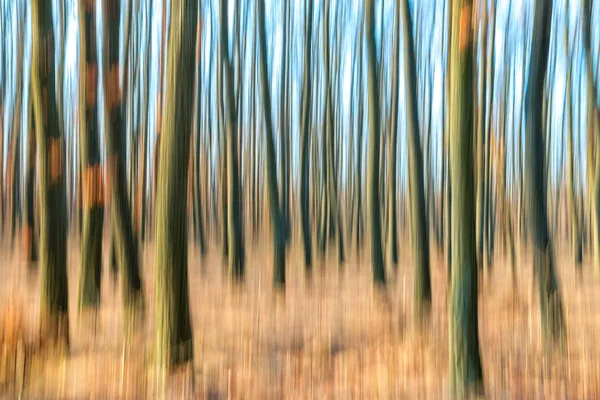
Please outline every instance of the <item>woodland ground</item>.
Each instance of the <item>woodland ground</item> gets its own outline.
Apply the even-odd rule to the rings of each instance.
[[[412,321],[412,263],[407,240],[402,239],[397,277],[389,280],[387,303],[371,286],[371,269],[364,251],[361,260],[352,255],[340,274],[335,263],[316,263],[312,285],[305,283],[301,251],[293,246],[288,255],[288,280],[285,298],[274,294],[271,283],[271,247],[248,245],[246,282],[240,289],[227,284],[220,252],[214,247],[201,262],[197,248],[190,247],[189,284],[194,339],[193,390],[189,370],[176,373],[169,386],[167,398],[237,398],[241,399],[286,398],[377,398],[442,399],[448,396],[447,274],[440,252],[432,251],[433,308],[429,324],[417,331]],[[24,398],[112,399],[121,398],[156,398],[152,361],[154,334],[154,270],[153,247],[148,245],[143,253],[143,273],[146,296],[146,322],[129,346],[123,347],[120,294],[110,275],[105,255],[101,305],[96,332],[90,323],[79,324],[76,308],[79,267],[77,240],[69,239],[69,299],[71,350],[66,362],[16,351],[16,362],[10,361],[14,343],[34,341],[39,312],[38,274],[29,277],[17,242],[13,253],[5,242],[0,253],[0,362],[0,398],[16,398],[20,387]],[[479,325],[486,397],[492,399],[529,398],[600,399],[600,283],[588,259],[584,259],[583,272],[579,278],[566,248],[559,248],[557,263],[567,322],[568,340],[565,353],[545,357],[540,336],[537,286],[533,286],[530,255],[518,256],[518,281],[513,293],[508,267],[502,257],[496,258],[492,272],[480,288]],[[24,379],[19,371],[28,364]]]

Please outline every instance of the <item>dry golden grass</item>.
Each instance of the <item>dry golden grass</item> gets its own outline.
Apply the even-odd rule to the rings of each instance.
[[[433,307],[429,323],[419,332],[412,323],[412,261],[402,246],[397,276],[390,281],[386,300],[372,289],[369,262],[351,257],[340,274],[333,263],[316,264],[312,284],[305,283],[300,250],[293,246],[288,256],[288,285],[285,297],[276,295],[271,288],[271,248],[261,247],[248,253],[246,283],[241,289],[227,285],[219,252],[214,247],[201,262],[196,248],[190,250],[190,290],[194,335],[193,380],[189,369],[180,371],[171,379],[166,398],[291,398],[377,398],[442,399],[448,396],[447,275],[440,253],[433,252]],[[501,257],[496,259],[492,273],[480,288],[480,333],[486,397],[494,399],[556,398],[563,399],[600,399],[599,340],[599,284],[589,262],[583,265],[583,274],[579,280],[565,249],[560,249],[557,260],[568,328],[568,342],[565,354],[544,355],[540,336],[537,289],[532,280],[530,256],[526,254],[518,259],[518,287],[511,288],[508,268]],[[27,368],[18,366],[0,378],[0,398],[15,398],[20,392],[24,398],[114,399],[119,398],[141,399],[157,397],[152,360],[154,332],[153,249],[148,246],[143,256],[147,314],[144,327],[126,347],[123,342],[119,291],[105,268],[98,324],[80,323],[76,311],[76,294],[79,270],[78,240],[70,239],[69,276],[71,351],[66,361],[25,351]],[[12,256],[5,245],[0,253],[0,341],[3,350],[20,343],[33,346],[39,313],[38,276],[29,276],[19,254]]]

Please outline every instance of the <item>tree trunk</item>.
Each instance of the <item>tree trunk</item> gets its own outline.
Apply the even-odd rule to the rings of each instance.
[[[29,266],[32,267],[34,263],[38,261],[38,248],[37,237],[35,229],[35,216],[34,207],[35,185],[36,159],[36,138],[35,119],[31,118],[31,112],[29,112],[29,118],[31,126],[27,141],[27,155],[25,191],[25,225],[23,231],[23,240],[25,259]]]
[[[566,98],[567,128],[567,169],[568,191],[569,211],[571,222],[571,234],[572,250],[575,264],[579,271],[581,270],[582,258],[581,229],[580,231],[578,206],[576,196],[576,187],[574,174],[574,153],[573,132],[574,128],[573,115],[572,70],[574,52],[569,40],[569,25],[568,18],[565,18],[565,35],[564,37],[565,51],[568,56],[568,60],[566,80]],[[569,1],[567,0],[565,7],[569,10]]]
[[[37,151],[39,174],[40,236],[41,296],[40,316],[41,320],[41,337],[56,346],[68,349],[69,343],[69,329],[68,306],[66,236],[67,231],[65,215],[66,211],[65,180],[62,165],[64,159],[62,130],[59,125],[58,111],[56,99],[56,69],[52,47],[48,45],[54,43],[55,36],[53,28],[51,2],[46,0],[33,0],[32,5],[32,81],[34,108],[37,132]]]
[[[228,41],[228,25],[227,0],[220,0],[220,41],[223,72],[224,97],[225,137],[225,147],[227,170],[227,221],[228,243],[229,274],[231,279],[242,280],[244,275],[244,251],[241,220],[241,202],[238,163],[238,115],[233,88],[233,69],[229,58]]]
[[[388,149],[388,183],[387,187],[388,193],[387,244],[387,262],[395,271],[398,261],[397,234],[397,209],[396,200],[397,176],[396,172],[397,158],[398,118],[399,76],[400,43],[400,3],[396,1],[394,42],[394,48],[392,64],[392,70],[391,108],[391,125]]]
[[[102,263],[102,238],[104,215],[104,193],[99,140],[98,136],[97,99],[98,72],[96,34],[95,24],[96,20],[95,3],[80,1],[80,30],[84,34],[80,43],[80,51],[82,55],[80,63],[80,97],[79,101],[80,139],[80,155],[83,168],[83,228],[81,242],[81,269],[79,285],[78,303],[80,310],[89,308],[95,310],[99,306],[100,298]]]
[[[594,81],[592,46],[591,45],[591,31],[592,7],[591,0],[583,0],[582,5],[582,11],[583,25],[582,29],[585,52],[585,58],[588,92],[588,114],[587,127],[589,136],[596,139],[592,141],[588,141],[588,166],[593,168],[594,173],[589,167],[591,179],[587,180],[592,183],[590,190],[593,190],[593,210],[591,218],[591,224],[593,228],[593,234],[592,236],[594,245],[595,265],[596,272],[600,273],[600,138],[600,105],[598,102],[598,89]],[[594,161],[590,164],[590,158]]]
[[[156,340],[155,354],[157,363],[163,373],[171,371],[174,367],[193,360],[193,341],[188,290],[188,265],[187,198],[188,174],[193,110],[194,88],[189,84],[194,78],[197,13],[198,2],[191,0],[171,3],[171,11],[172,21],[170,25],[166,74],[167,78],[162,136],[156,207]]]
[[[369,199],[368,203],[368,219],[371,241],[371,260],[374,284],[385,287],[386,281],[382,248],[382,234],[379,189],[380,132],[379,90],[378,83],[376,61],[375,27],[374,20],[374,0],[366,0],[365,5],[365,37],[367,53],[367,74],[369,106],[369,147],[368,160],[367,187]]]
[[[116,0],[107,1],[105,12],[108,34],[106,38],[109,69],[104,72],[105,92],[105,108],[109,114],[109,122],[105,130],[105,136],[107,156],[108,184],[110,193],[112,234],[114,242],[114,252],[121,278],[126,324],[133,322],[135,308],[143,308],[143,291],[139,265],[139,257],[137,245],[134,235],[131,213],[131,208],[127,198],[127,189],[125,161],[125,106],[122,100],[122,93],[127,93],[127,79],[124,80],[122,92],[119,88],[119,47],[120,33],[118,28],[119,24],[119,5]],[[124,37],[126,49],[129,34],[125,31]],[[125,49],[124,54],[129,54]],[[127,65],[126,59],[123,65]],[[130,326],[126,326],[126,332]]]
[[[265,28],[265,21],[264,0],[258,0],[257,5],[258,6],[257,13],[258,31],[260,46],[260,70],[265,126],[267,174],[269,202],[271,214],[271,220],[273,232],[273,246],[274,250],[273,267],[273,277],[275,288],[285,288],[285,233],[283,223],[283,217],[279,205],[279,198],[277,184],[275,152],[272,128],[271,103],[267,62],[267,44]]]
[[[526,203],[533,248],[533,265],[538,277],[542,332],[546,345],[551,341],[563,344],[565,331],[561,299],[554,267],[554,257],[548,230],[547,216],[545,179],[544,144],[542,130],[542,103],[547,66],[550,37],[550,26],[552,11],[552,5],[545,1],[536,0],[533,25],[533,40],[531,48],[531,57],[525,102],[526,134],[526,154],[527,168],[525,168],[526,180]]]
[[[300,169],[300,193],[302,233],[306,274],[310,274],[312,269],[312,235],[309,211],[309,146],[311,130],[310,123],[312,103],[312,79],[311,62],[312,50],[311,46],[312,42],[313,0],[305,0],[305,6],[307,9],[305,16],[305,39],[303,59],[304,64],[302,97],[301,118]]]
[[[431,291],[429,249],[429,237],[424,190],[423,173],[423,162],[419,134],[416,77],[416,69],[412,31],[412,18],[407,0],[403,0],[401,5],[398,1],[397,5],[401,10],[405,47],[404,51],[406,96],[408,164],[409,182],[411,195],[410,204],[411,210],[410,214],[412,235],[411,235],[415,267],[414,308],[416,321],[420,322],[430,309],[431,301]]]
[[[474,132],[472,115],[474,102],[473,94],[474,68],[473,45],[472,0],[452,0],[452,40],[450,57],[452,110],[451,114],[450,167],[451,184],[453,188],[461,188],[452,192],[452,274],[450,286],[449,323],[449,365],[451,394],[457,398],[464,398],[473,393],[479,394],[483,392],[483,379],[478,332],[478,285],[475,234],[475,220],[473,212],[474,200],[473,145],[472,141]]]

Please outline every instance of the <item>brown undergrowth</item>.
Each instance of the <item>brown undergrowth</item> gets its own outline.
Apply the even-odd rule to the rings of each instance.
[[[305,280],[300,249],[293,245],[288,254],[288,285],[285,295],[275,293],[271,285],[271,248],[262,246],[249,252],[245,285],[229,286],[219,250],[213,247],[202,261],[196,248],[190,247],[190,293],[195,352],[193,365],[181,368],[170,378],[166,398],[246,399],[251,398],[375,398],[442,399],[448,397],[447,275],[443,256],[433,249],[432,276],[433,305],[429,321],[420,330],[414,327],[412,315],[412,260],[405,248],[401,247],[398,272],[391,276],[384,296],[372,287],[370,266],[363,256],[356,258],[354,251],[340,271],[333,262],[317,261],[310,284]],[[106,243],[101,301],[97,319],[79,318],[76,307],[79,251],[69,239],[69,293],[71,347],[67,358],[49,356],[37,343],[39,302],[37,273],[31,274],[18,253],[12,254],[5,243],[0,252],[0,397],[89,399],[141,399],[158,397],[153,363],[154,319],[154,285],[153,250],[150,245],[142,254],[147,308],[144,326],[124,345],[120,291],[110,279]],[[600,301],[598,280],[588,260],[579,278],[566,249],[559,249],[557,263],[567,322],[567,347],[564,353],[545,354],[540,334],[537,289],[532,278],[530,254],[521,252],[517,262],[517,285],[513,288],[505,258],[498,256],[490,273],[486,273],[480,288],[479,325],[486,397],[494,399],[556,398],[561,399],[600,399]]]

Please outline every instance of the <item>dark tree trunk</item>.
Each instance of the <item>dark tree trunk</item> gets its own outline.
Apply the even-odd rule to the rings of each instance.
[[[78,301],[80,309],[90,308],[95,309],[99,306],[100,300],[102,261],[102,238],[104,214],[104,196],[100,145],[98,135],[97,100],[98,70],[95,20],[96,22],[95,4],[91,2],[81,3],[84,9],[80,9],[80,28],[84,34],[80,43],[80,47],[85,63],[81,63],[85,68],[80,71],[80,154],[83,171],[83,226],[81,242],[81,271],[80,275]]]
[[[109,114],[109,121],[105,134],[107,157],[107,163],[111,208],[111,214],[115,256],[122,281],[123,299],[126,316],[126,322],[132,322],[133,312],[137,308],[143,309],[143,291],[140,273],[138,248],[134,234],[131,213],[131,208],[127,198],[127,189],[125,161],[125,107],[119,87],[119,48],[118,44],[120,40],[119,23],[119,3],[115,0],[106,1],[105,17],[107,22],[105,31],[107,35],[108,71],[104,72],[106,110]],[[127,93],[127,80],[124,80],[122,93]],[[124,37],[126,48],[129,34],[125,32]],[[124,54],[128,54],[126,49]]]
[[[188,173],[194,97],[193,85],[188,84],[193,80],[194,72],[198,2],[191,0],[171,3],[171,15],[173,19],[170,25],[166,74],[167,78],[162,136],[156,208],[156,345],[155,352],[158,365],[165,373],[178,365],[183,364],[193,359],[193,340],[189,305],[188,284],[188,260],[187,203]]]
[[[380,128],[379,93],[376,63],[375,29],[374,22],[374,0],[367,0],[365,4],[365,37],[367,53],[367,72],[369,107],[369,144],[367,188],[369,197],[368,212],[368,219],[371,241],[371,260],[374,283],[380,286],[385,286],[386,281],[382,249],[382,234],[379,192],[380,138]]]
[[[265,19],[264,0],[258,0],[257,5],[258,32],[260,56],[260,69],[262,93],[264,115],[265,119],[265,126],[267,174],[267,181],[273,233],[274,258],[273,259],[273,280],[276,288],[284,288],[286,279],[285,274],[285,234],[283,218],[279,205],[279,199],[277,187],[276,165],[274,144],[272,128],[271,103],[267,63],[267,44],[265,28]]]
[[[412,234],[412,242],[415,264],[415,283],[414,296],[415,318],[420,322],[431,307],[431,290],[429,252],[429,237],[423,179],[423,158],[420,145],[417,102],[416,69],[412,31],[412,18],[407,0],[403,0],[401,4],[397,1],[397,5],[401,10],[404,33],[405,52],[404,56],[405,68],[405,83],[407,100],[406,104],[407,114],[407,133],[409,186],[411,195],[411,210],[410,214]]]
[[[548,230],[545,179],[544,143],[542,131],[542,107],[550,38],[550,25],[552,13],[552,4],[541,0],[536,0],[533,27],[533,40],[531,48],[531,57],[525,101],[526,135],[526,157],[527,167],[525,171],[526,181],[525,190],[527,212],[532,239],[533,263],[538,278],[543,337],[546,343],[555,342],[564,343],[565,326],[563,316],[562,303],[554,267],[554,256]]]
[[[472,393],[483,392],[483,378],[478,333],[478,310],[477,306],[478,286],[476,250],[476,233],[473,209],[475,197],[473,163],[473,137],[474,131],[472,114],[474,106],[473,85],[474,79],[473,74],[474,66],[473,47],[472,0],[452,0],[452,41],[450,57],[451,77],[451,138],[450,142],[451,184],[453,188],[461,188],[452,192],[452,274],[450,286],[449,315],[449,365],[451,394],[457,398],[465,398]]]
[[[41,320],[41,337],[56,346],[68,349],[69,341],[66,236],[67,231],[65,215],[66,211],[65,180],[63,172],[63,141],[62,130],[59,123],[57,102],[56,71],[53,48],[55,37],[52,18],[51,1],[45,0],[33,0],[32,5],[32,83],[37,136],[37,151],[39,174],[40,236],[41,294],[40,316]]]

